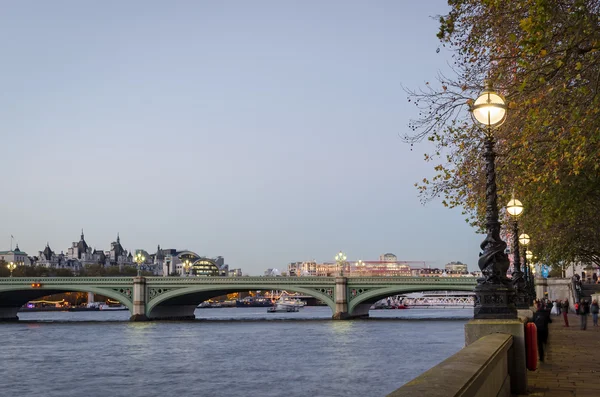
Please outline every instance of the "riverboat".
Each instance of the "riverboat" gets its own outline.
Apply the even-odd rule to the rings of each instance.
[[[112,311],[127,310],[129,309],[125,306],[120,304],[117,305],[113,304],[100,304],[99,306],[99,310],[102,311]]]
[[[298,312],[301,308],[305,306],[305,302],[299,299],[291,297],[287,295],[281,295],[279,299],[274,302],[273,306],[268,309],[268,312]]]
[[[240,300],[236,300],[236,307],[269,307],[273,305],[272,301],[266,298],[260,297],[246,297]]]
[[[299,312],[299,307],[295,306],[287,306],[277,304],[273,306],[268,308],[267,311],[268,313],[283,312]]]

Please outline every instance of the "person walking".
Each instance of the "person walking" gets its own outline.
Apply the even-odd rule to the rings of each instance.
[[[562,307],[561,311],[563,315],[564,322],[564,326],[569,328],[568,315],[569,308],[569,304],[568,300],[564,300],[562,303]]]
[[[560,314],[559,309],[558,303],[557,301],[553,301],[552,304],[551,314],[553,314],[557,316]]]
[[[537,339],[539,359],[542,363],[545,357],[544,352],[544,348],[547,343],[548,337],[548,324],[552,322],[551,318],[550,313],[543,305],[540,305],[533,318],[533,322],[535,323],[537,330]]]
[[[589,302],[586,300],[582,301],[579,306],[578,312],[580,319],[580,329],[582,330],[586,330],[587,328],[587,315],[589,314],[590,310]]]
[[[592,312],[593,326],[598,326],[598,314],[600,310],[598,303],[596,300],[593,300],[590,309],[591,314]]]

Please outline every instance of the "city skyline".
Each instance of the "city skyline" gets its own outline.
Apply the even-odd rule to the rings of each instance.
[[[432,268],[437,265],[441,268],[450,263],[462,263],[459,261],[450,261],[444,264],[436,264],[430,262],[417,260],[413,261],[404,260],[400,258],[396,258],[394,262],[404,263],[415,268]],[[293,263],[309,262],[313,262],[325,264],[332,264],[336,263],[335,258],[311,258],[313,259],[294,260],[290,260],[272,268],[280,270]],[[347,258],[346,262],[351,263],[364,262],[364,263],[387,262],[383,257],[389,255],[396,256],[391,252],[386,252],[372,257],[360,258]],[[81,229],[80,239],[71,242],[71,246],[66,249],[57,248],[59,245],[52,245],[48,240],[43,248],[49,247],[56,254],[64,254],[72,247],[76,246],[79,241],[84,241],[84,229]],[[32,251],[19,248],[19,243],[11,234],[11,245],[10,250],[3,251],[13,251],[18,250],[27,254],[29,258],[37,257],[43,250],[36,249]],[[124,247],[127,252],[133,253],[142,251],[151,256],[158,252],[148,247],[137,247],[132,249],[128,249]],[[159,248],[163,251],[173,249],[179,252],[189,251],[198,252],[187,247],[165,247],[158,244],[156,250]],[[109,243],[110,247],[106,249],[99,248],[102,252],[109,252],[114,247],[115,241],[120,242],[120,233],[117,232],[116,238]],[[200,253],[200,257],[222,257],[222,255]],[[100,247],[92,243],[89,247],[95,251]],[[86,243],[89,240],[85,239]]]
[[[4,133],[5,192],[0,197],[2,222],[0,236],[15,235],[23,251],[36,252],[47,244],[64,248],[83,226],[90,242],[111,242],[118,230],[128,247],[184,247],[197,252],[225,256],[230,264],[252,274],[293,261],[317,258],[328,261],[341,249],[351,258],[368,259],[390,250],[403,260],[443,264],[459,260],[475,271],[482,236],[465,223],[459,209],[449,211],[436,201],[422,207],[414,183],[433,174],[432,165],[422,161],[427,144],[410,147],[398,138],[409,131],[408,120],[419,113],[407,100],[403,87],[418,88],[447,68],[450,57],[437,40],[438,21],[433,17],[448,10],[444,1],[408,5],[392,1],[369,4],[357,2],[294,5],[275,2],[259,9],[246,3],[229,8],[222,4],[182,3],[177,7],[156,3],[134,2],[123,4],[69,4],[68,8],[42,3],[33,8],[19,3],[7,5],[0,19],[6,61],[0,110]],[[10,248],[7,236],[0,249]]]

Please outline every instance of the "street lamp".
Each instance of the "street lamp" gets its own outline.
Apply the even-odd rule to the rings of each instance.
[[[526,252],[525,256],[526,260],[532,262],[529,264],[529,268],[531,272],[530,283],[530,289],[531,297],[532,301],[536,299],[535,284],[535,276],[536,270],[535,265],[532,261],[534,257],[532,252],[528,250],[526,250]]]
[[[341,251],[335,256],[335,258],[337,265],[340,269],[340,277],[343,277],[344,275],[343,270],[344,272],[344,267],[346,259],[346,255]]]
[[[358,260],[357,265],[357,269],[360,275],[363,276],[364,276],[364,271],[363,273],[364,267],[364,262],[362,260]]]
[[[13,270],[18,266],[13,262],[11,262],[7,264],[7,266],[10,272],[10,277],[12,277]]]
[[[137,265],[137,276],[140,277],[141,275],[141,266],[145,261],[146,258],[144,257],[142,253],[138,252],[135,257],[134,260]]]
[[[516,308],[514,303],[515,293],[512,285],[506,275],[509,265],[509,260],[505,251],[507,246],[500,236],[500,225],[498,217],[495,159],[493,129],[498,127],[505,121],[507,113],[507,106],[504,98],[493,90],[492,86],[488,81],[484,90],[471,106],[470,110],[475,123],[484,129],[485,135],[484,144],[485,150],[484,154],[486,171],[486,237],[480,246],[483,251],[480,255],[478,265],[482,273],[482,277],[475,288],[475,298],[474,319],[496,318],[505,319],[513,319],[517,317]]]
[[[528,303],[531,304],[533,301],[534,292],[533,291],[533,278],[531,273],[531,269],[529,267],[527,263],[527,255],[523,255],[523,270],[525,273],[525,278],[527,290],[527,294],[529,295],[529,299]],[[523,233],[518,237],[520,245],[524,247],[525,252],[527,252],[527,247],[530,242],[530,238],[528,234]]]
[[[523,277],[523,273],[521,270],[519,246],[518,218],[521,216],[524,210],[522,203],[513,197],[507,205],[506,209],[512,220],[512,238],[513,260],[514,269],[512,275],[512,283],[516,296],[516,307],[519,309],[525,309],[529,308],[526,280]]]
[[[183,267],[184,265],[184,274],[187,276],[189,276],[189,269],[191,265],[191,263],[189,259],[186,259],[184,262]]]

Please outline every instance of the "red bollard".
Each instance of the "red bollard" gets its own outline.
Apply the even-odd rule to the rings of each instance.
[[[526,356],[526,365],[528,370],[533,371],[537,369],[538,358],[537,339],[537,326],[532,322],[526,323],[525,330]]]

